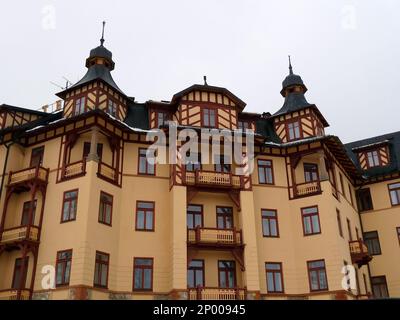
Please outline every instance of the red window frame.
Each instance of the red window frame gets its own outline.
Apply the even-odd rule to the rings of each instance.
[[[325,261],[326,260],[323,259],[319,260],[307,261],[307,265],[309,281],[310,290],[311,292],[324,291],[328,291],[328,282]],[[317,289],[313,288],[312,279],[312,273],[316,272],[317,278]],[[322,287],[321,284],[321,273],[324,277],[324,280],[326,284],[326,287]],[[315,267],[311,266],[311,265],[316,263],[323,263],[323,267]]]
[[[113,196],[101,190],[100,194],[99,211],[98,222],[105,225],[112,226],[113,205]],[[110,211],[110,214],[109,221],[107,221],[107,209],[111,210]]]
[[[344,197],[346,198],[344,186],[344,182],[342,173],[339,172],[339,178],[341,187],[341,191]]]
[[[138,200],[136,203],[136,210],[135,225],[135,229],[136,231],[149,232],[154,232],[155,230],[155,202],[153,201],[144,201]],[[143,211],[143,228],[138,228],[139,211]],[[152,215],[151,221],[152,219],[152,223],[151,228],[148,228],[147,225],[148,214]],[[140,207],[140,204],[145,204],[152,205],[152,208]]]
[[[304,176],[305,182],[312,182],[319,181],[319,178],[318,165],[313,163],[304,163],[303,167],[304,169]]]
[[[364,240],[364,243],[367,245],[368,249],[370,255],[381,255],[382,253],[379,236],[378,231],[371,231],[367,232],[364,232],[363,236]]]
[[[154,258],[142,257],[136,257],[135,259],[134,257],[133,280],[133,291],[153,291],[154,266]],[[150,280],[151,278],[150,288],[146,288],[144,287],[145,279],[145,270],[150,270],[151,274]],[[136,271],[137,271],[140,270],[141,272],[141,287],[137,288],[135,285]],[[152,264],[139,264],[138,260],[146,260]]]
[[[234,220],[233,207],[217,206],[216,209],[216,224],[218,229],[222,229],[229,230],[234,228]]]
[[[79,189],[76,189],[64,192],[63,197],[62,207],[61,214],[61,223],[71,222],[76,220],[77,212],[78,199],[79,193]],[[64,219],[64,209],[67,203],[68,205],[68,218]],[[69,198],[66,198],[67,194],[69,194],[70,193],[76,193],[73,197]],[[75,210],[72,215],[72,211],[73,206],[70,204],[75,203],[75,207],[74,205]]]
[[[371,150],[370,151],[366,151],[365,154],[367,166],[367,168],[372,168],[382,166],[379,150]]]
[[[42,166],[43,162],[45,148],[46,147],[43,146],[39,147],[32,149],[31,153],[30,166],[31,167]]]
[[[219,288],[234,288],[237,286],[236,269],[236,265],[235,261],[231,260],[218,260],[218,278]],[[221,275],[223,274],[224,279],[227,284],[229,284],[229,274],[232,273],[234,277],[233,278],[233,284],[232,286],[224,287],[222,281]],[[227,263],[232,264],[232,267],[228,267],[224,266],[222,267],[220,266]]]
[[[337,209],[336,208],[337,216],[337,220],[339,232],[339,234],[343,239],[344,237],[342,223],[341,214],[339,210]]]
[[[353,207],[354,205],[353,194],[350,184],[348,184],[349,194],[350,202]]]
[[[108,99],[107,106],[107,113],[108,113],[114,117],[117,117],[118,109],[118,103],[117,103],[112,99]]]
[[[265,268],[267,284],[267,289],[268,293],[284,293],[284,287],[283,272],[282,263],[280,262],[266,262],[265,264]],[[281,290],[277,290],[276,275],[279,275],[280,279],[280,284]],[[269,279],[268,274],[272,274],[272,278],[273,282],[272,285],[273,289],[271,291],[270,288]],[[272,265],[278,266],[278,268],[271,268]]]
[[[318,206],[313,206],[309,207],[301,208],[302,221],[303,229],[303,235],[306,236],[321,234],[321,228],[319,212]],[[311,232],[307,232],[306,227],[305,219],[309,219],[310,223],[310,228]],[[318,231],[313,229],[316,227],[313,220],[314,215],[315,216],[317,217],[318,227]],[[305,211],[311,209],[316,209],[316,212],[306,213]]]
[[[371,285],[374,297],[374,298],[378,299],[379,298],[389,298],[389,292],[388,290],[386,276],[373,276],[375,277],[371,277]],[[379,289],[379,294],[377,294],[377,293]]]
[[[199,217],[200,217],[201,224],[198,226],[202,228],[203,227],[204,219],[203,205],[191,204],[187,206],[187,225],[188,229],[192,230],[196,228],[196,218]],[[200,210],[201,211],[194,210],[191,208],[199,208]],[[190,224],[193,226],[192,228],[190,225]],[[190,221],[191,223],[188,222]]]
[[[396,228],[398,240],[399,242],[399,246],[400,244],[400,227],[398,227]]]
[[[187,278],[188,288],[197,288],[198,286],[203,287],[205,286],[205,265],[204,260],[200,259],[192,259],[188,266],[188,267],[187,275],[188,279]],[[197,272],[201,272],[202,274],[201,284],[195,284],[198,282],[197,279]],[[194,287],[189,284],[189,277],[191,277],[191,273],[192,271]],[[190,265],[194,262],[198,262],[201,263],[201,266],[196,266]]]
[[[84,142],[83,154],[83,158],[84,160],[86,159],[90,152],[91,143],[89,142]],[[97,154],[101,162],[102,159],[103,151],[103,144],[99,143],[97,145]]]
[[[213,108],[205,108],[203,107],[201,113],[202,111],[202,125],[203,127],[212,128],[216,128],[217,126],[217,109]]]
[[[31,201],[28,201],[23,204],[23,208],[21,218],[21,226],[28,226],[29,224],[27,220],[29,219],[29,213],[31,205]],[[35,225],[35,216],[37,205],[37,200],[34,200],[33,202],[32,221],[32,225]]]
[[[24,289],[26,285],[26,278],[28,273],[29,261],[29,257],[25,257],[25,273],[23,274],[21,273],[22,265],[22,258],[19,258],[15,259],[13,275],[12,282],[12,289],[18,289],[20,288],[22,279],[25,279],[25,284],[21,287]],[[18,279],[17,277],[18,274]]]
[[[272,160],[264,159],[259,159],[257,160],[258,170],[258,180],[260,184],[274,185],[274,177],[273,162]],[[260,162],[264,162],[268,163],[269,161],[269,164],[265,164]],[[261,178],[261,176],[262,178],[263,176],[264,180],[263,183]]]
[[[170,120],[170,114],[168,112],[164,111],[155,111],[155,114],[156,128],[158,128],[162,125],[164,125],[166,121]],[[162,123],[160,123],[160,117],[162,114]]]
[[[286,123],[286,126],[287,140],[290,141],[298,140],[303,138],[303,135],[302,128],[300,120],[295,120],[297,121],[293,121]],[[296,129],[298,129],[298,134],[296,134]],[[291,136],[291,132],[293,132],[293,137]],[[297,127],[296,125],[297,123]]]
[[[110,254],[99,251],[96,251],[95,266],[94,285],[94,287],[103,288],[107,289],[108,287],[109,268],[110,260]],[[106,282],[104,285],[102,282],[103,276],[103,272],[107,273],[106,274]]]
[[[400,182],[392,184],[390,184],[388,185],[389,195],[391,203],[392,206],[396,206],[400,205]],[[392,187],[395,186],[397,187]]]
[[[72,265],[72,258],[73,250],[71,249],[69,250],[59,251],[57,252],[56,261],[56,287],[68,286],[70,282],[71,269]],[[61,277],[62,281],[58,283],[59,273],[59,266],[61,266]],[[69,269],[67,275],[67,268]]]
[[[155,176],[156,174],[156,165],[154,164],[150,164],[147,159],[147,149],[145,148],[139,148],[138,151],[138,168],[137,168],[139,176],[140,175],[144,175]],[[142,161],[145,161],[144,166],[144,172],[142,169]],[[144,151],[144,155],[143,153]]]
[[[279,238],[279,231],[278,214],[277,210],[271,209],[261,209],[262,228],[263,236],[263,237],[274,238]],[[273,231],[273,227],[271,226],[271,222],[275,222],[275,230],[277,232],[271,232]],[[265,214],[272,213],[274,214],[274,216]],[[268,230],[266,230],[266,225],[267,223]]]
[[[350,220],[348,218],[346,219],[347,223],[348,233],[349,237],[349,241],[353,241],[353,237],[352,233],[351,224]]]
[[[76,116],[80,115],[86,112],[86,97],[84,96],[79,97],[75,98],[74,103],[73,115]],[[83,111],[82,109],[83,106]]]

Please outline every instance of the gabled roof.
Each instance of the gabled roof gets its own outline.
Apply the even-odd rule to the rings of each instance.
[[[363,174],[368,178],[400,171],[400,131],[396,132],[374,137],[353,142],[346,144],[345,147],[348,154],[353,160],[357,165],[360,171],[362,171],[358,158],[358,151],[362,150],[364,146],[365,147],[372,147],[374,146],[379,147],[383,142],[387,144],[389,148],[390,158],[390,164],[386,166],[382,167],[376,167],[363,171]]]
[[[1,104],[3,105],[0,105],[0,111],[4,111],[2,110],[9,111],[13,111],[18,112],[27,113],[40,116],[44,116],[49,115],[45,112],[39,111],[25,108],[13,106],[5,104]]]
[[[225,95],[235,102],[237,106],[241,109],[245,109],[244,108],[247,104],[227,89],[222,87],[211,86],[207,85],[203,85],[195,84],[175,94],[172,99],[171,103],[175,103],[181,99],[184,96],[193,91],[197,91],[210,92],[223,94]]]
[[[113,78],[110,71],[105,65],[99,65],[95,64],[97,65],[90,66],[87,72],[83,78],[78,82],[72,86],[65,90],[56,94],[59,98],[65,99],[67,93],[73,90],[83,86],[89,83],[94,81],[99,80],[103,82],[111,87],[123,96],[128,99],[129,99],[127,95],[118,87]]]

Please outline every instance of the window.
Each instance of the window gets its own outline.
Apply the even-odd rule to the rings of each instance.
[[[204,107],[202,111],[203,121],[203,126],[206,127],[216,127],[216,109],[205,108]]]
[[[168,113],[160,111],[159,111],[157,112],[156,113],[157,121],[156,126],[158,129],[161,125],[162,126],[169,120],[169,116]]]
[[[61,251],[57,252],[56,269],[56,285],[57,287],[61,286],[65,286],[69,285],[70,279],[71,268],[72,258],[72,250],[68,250],[66,251]]]
[[[325,266],[325,261],[323,260],[319,260],[317,261],[311,261],[307,262],[309,278],[310,288],[311,291],[321,291],[328,290],[328,286],[327,277]]]
[[[370,168],[378,166],[380,166],[380,164],[379,155],[377,150],[375,150],[373,151],[367,152],[368,166]]]
[[[133,290],[147,291],[151,291],[153,287],[153,258],[134,258],[134,279]]]
[[[15,260],[13,277],[12,284],[12,289],[18,290],[20,287],[24,288],[25,286],[28,269],[29,261],[29,257],[25,257],[25,267],[24,274],[22,274],[22,266],[23,268],[22,262],[22,258],[18,258]],[[25,280],[25,283],[22,283],[23,280]]]
[[[379,255],[381,254],[381,250],[379,238],[378,233],[377,231],[372,231],[370,232],[365,232],[363,236],[364,236],[364,240],[367,247],[370,255]]]
[[[267,283],[267,287],[268,293],[284,293],[283,284],[282,263],[274,263],[268,262],[265,264]]]
[[[233,221],[233,211],[232,207],[217,207],[217,215],[216,213],[217,219],[217,228],[220,229],[233,229],[234,224]]]
[[[347,225],[348,231],[349,241],[352,241],[353,240],[351,228],[351,224],[349,219],[345,219],[347,220]]]
[[[367,188],[363,189],[357,190],[356,197],[357,197],[358,207],[360,212],[368,211],[369,210],[373,210],[373,206],[371,194],[369,188]]]
[[[400,243],[400,227],[398,227],[396,228],[397,234],[398,239],[399,241],[399,245]]]
[[[258,160],[258,173],[259,183],[262,184],[274,184],[273,171],[273,165],[271,160]]]
[[[107,113],[108,113],[113,116],[116,117],[117,115],[117,103],[110,99],[108,101]]]
[[[218,261],[219,283],[219,287],[222,288],[235,288],[236,286],[236,271],[235,262],[233,261]]]
[[[239,120],[238,123],[238,129],[244,131],[246,131],[246,129],[252,129],[252,123],[248,121]]]
[[[392,184],[388,186],[390,195],[391,202],[392,206],[399,205],[400,203],[400,183],[395,183],[397,184]]]
[[[186,166],[186,171],[191,172],[193,172],[197,170],[201,170],[201,163],[200,154],[194,154],[193,157],[198,160],[193,161],[189,161],[188,158],[186,158],[187,163]],[[191,156],[188,154],[187,154],[187,157]]]
[[[379,276],[375,277],[371,277],[371,284],[374,298],[378,299],[381,298],[389,298],[389,295],[387,285],[386,276]]]
[[[363,272],[363,281],[365,290],[365,294],[368,294],[368,289],[367,278],[365,274]]]
[[[89,142],[85,142],[84,144],[83,159],[86,159],[87,157],[90,153],[91,143]],[[102,159],[103,148],[103,144],[99,143],[97,145],[97,154],[100,160]]]
[[[318,165],[314,164],[305,163],[304,166],[304,170],[305,182],[309,182],[318,181],[319,179],[318,169]]]
[[[350,202],[352,206],[354,206],[353,195],[352,188],[351,190],[351,186],[352,185],[348,184],[349,194]]]
[[[81,114],[85,112],[85,97],[82,97],[75,100],[74,115],[76,116]]]
[[[24,203],[23,206],[22,216],[21,221],[21,226],[28,226],[29,224],[34,225],[35,225],[35,214],[36,210],[37,202],[35,199],[33,202],[32,215],[32,219],[30,224],[29,218],[29,214],[31,207],[32,202],[29,201]]]
[[[222,155],[220,155],[219,158],[216,159],[215,163],[215,172],[224,173],[229,173],[231,172],[231,168],[230,159]]]
[[[154,202],[150,202],[138,201],[137,203],[136,216],[136,230],[139,231],[154,231],[154,212],[155,204]]]
[[[138,170],[139,174],[151,175],[155,175],[155,165],[150,163],[149,162],[147,158],[147,149],[140,148],[139,151],[139,164],[138,162],[139,167]]]
[[[113,200],[113,196],[108,194],[104,192],[101,192],[100,195],[99,214],[98,221],[101,223],[111,226],[112,222],[112,216]]]
[[[190,229],[194,229],[197,227],[203,227],[203,206],[199,205],[188,205],[187,210],[187,227]]]
[[[203,287],[205,286],[204,265],[204,260],[192,260],[189,265],[187,273],[187,279],[188,287],[190,288]]]
[[[77,210],[78,190],[71,190],[73,191],[68,191],[64,193],[63,200],[63,206],[62,217],[61,222],[65,222],[72,221],[76,219]]]
[[[342,173],[339,173],[340,184],[341,186],[341,191],[344,197],[346,197],[345,192],[344,186],[344,182]]]
[[[266,237],[279,237],[278,222],[277,211],[275,210],[262,209],[261,211],[262,217],[262,224],[263,236]]]
[[[287,124],[287,134],[290,141],[293,140],[302,138],[301,137],[301,132],[300,125],[299,121],[295,121]]]
[[[355,228],[356,234],[356,239],[358,240],[362,239],[360,237],[359,230],[356,226]]]
[[[44,146],[40,147],[32,149],[30,164],[30,167],[35,167],[40,166],[43,164],[44,150]]]
[[[310,207],[308,208],[304,208],[300,211],[302,211],[303,231],[304,235],[310,235],[322,233],[321,232],[319,217],[318,207]]]
[[[96,251],[95,269],[94,282],[94,286],[97,287],[107,288],[108,287],[108,283],[109,261],[109,254],[104,253]]]
[[[344,237],[343,234],[342,224],[341,219],[341,215],[339,210],[338,209],[336,210],[337,214],[337,220],[339,231],[339,233],[342,238]]]

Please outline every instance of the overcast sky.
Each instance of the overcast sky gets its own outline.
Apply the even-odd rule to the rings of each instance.
[[[195,83],[203,83],[203,75],[207,75],[209,84],[225,87],[247,103],[246,112],[275,112],[283,105],[283,99],[280,95],[281,84],[288,72],[287,54],[291,54],[295,74],[300,74],[309,90],[306,95],[309,102],[316,104],[331,126],[328,132],[339,136],[344,143],[399,130],[400,101],[399,96],[400,47],[399,43],[400,23],[400,0],[299,0],[273,1],[205,0],[113,1],[43,0],[23,1],[2,1],[0,8],[0,102],[28,108],[36,109],[57,99],[55,95],[60,89],[52,85],[50,80],[64,86],[63,76],[76,83],[86,72],[85,62],[90,50],[99,44],[102,20],[107,21],[105,46],[112,51],[116,66],[112,76],[125,93],[141,102],[148,100],[170,100],[174,94]]]

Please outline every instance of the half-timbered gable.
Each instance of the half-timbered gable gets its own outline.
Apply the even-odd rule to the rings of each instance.
[[[20,126],[44,117],[46,113],[38,111],[11,106],[5,105],[4,104],[0,106],[0,130],[7,128],[16,127]]]

